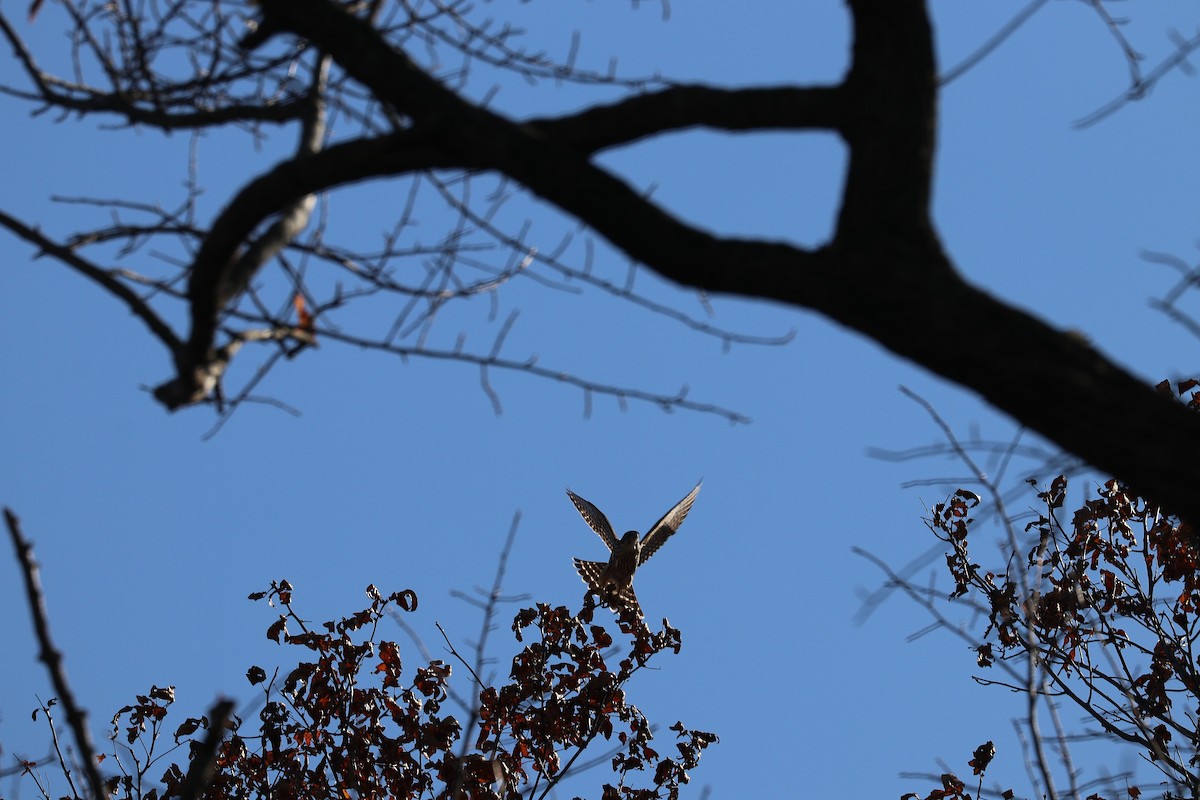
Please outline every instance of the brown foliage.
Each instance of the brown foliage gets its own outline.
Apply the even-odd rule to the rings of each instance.
[[[615,777],[601,786],[603,798],[677,798],[704,749],[718,738],[675,722],[675,754],[659,754],[649,720],[626,698],[629,679],[661,651],[679,651],[681,634],[667,623],[656,633],[631,614],[618,620],[618,637],[593,620],[594,607],[587,603],[579,614],[542,604],[519,611],[511,628],[524,647],[514,658],[507,683],[479,687],[475,742],[461,742],[465,724],[446,710],[452,665],[436,659],[405,673],[400,645],[376,638],[378,624],[393,608],[414,611],[418,598],[409,590],[385,596],[373,586],[367,588],[370,606],[340,619],[309,627],[293,609],[292,585],[282,580],[249,597],[280,608],[281,614],[267,629],[268,639],[301,651],[299,662],[279,680],[257,665],[249,668],[246,679],[263,689],[264,702],[256,725],[234,716],[217,746],[212,777],[199,796],[213,800],[241,800],[248,798],[343,800],[350,798],[512,798],[544,795],[570,773],[580,755],[599,738],[615,746],[610,764]],[[154,786],[149,770],[165,756],[154,753],[175,697],[173,687],[156,687],[114,715],[112,737],[118,755],[131,756],[140,745],[147,758],[115,759],[125,774],[105,781],[108,793],[129,800],[188,796],[185,782],[213,720],[206,716],[187,718],[173,730],[174,745],[186,747],[187,760],[170,762],[161,776],[162,788]],[[610,667],[614,638],[625,640],[626,654]]]
[[[1096,487],[1096,496],[1067,512],[1068,478],[1060,474],[1045,487],[1029,481],[1037,489],[1038,509],[1021,530],[1006,519],[1010,540],[1004,561],[988,569],[973,560],[969,546],[980,496],[962,488],[934,507],[926,522],[935,535],[952,548],[945,558],[954,586],[948,597],[969,601],[986,616],[987,625],[975,647],[977,666],[988,670],[1003,666],[1010,676],[1020,676],[1011,664],[1024,663],[1028,673],[1023,683],[977,678],[980,683],[997,683],[1034,695],[1064,698],[1082,710],[1107,740],[1133,743],[1183,797],[1200,792],[1200,721],[1195,712],[1200,702],[1200,546],[1192,526],[1113,478]],[[1200,404],[1196,381],[1185,381],[1176,387],[1184,405],[1195,410]],[[978,775],[986,765],[978,749],[970,764]],[[1158,390],[1171,392],[1166,382]]]

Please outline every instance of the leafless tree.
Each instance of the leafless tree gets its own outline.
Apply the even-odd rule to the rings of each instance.
[[[250,342],[272,346],[261,370],[230,402],[246,399],[265,370],[319,342],[342,342],[398,354],[453,359],[477,364],[489,394],[488,371],[507,367],[571,382],[583,389],[738,416],[689,399],[605,384],[504,353],[510,318],[487,350],[430,347],[421,334],[438,311],[455,298],[493,293],[518,278],[560,284],[569,279],[639,302],[627,285],[594,275],[588,263],[567,264],[562,247],[545,250],[496,222],[496,207],[513,192],[529,193],[658,275],[702,293],[767,299],[818,313],[979,394],[1028,428],[1190,518],[1200,518],[1200,463],[1162,458],[1163,452],[1200,450],[1200,420],[1083,342],[967,283],[946,254],[930,213],[931,166],[936,145],[939,74],[924,0],[847,0],[854,32],[849,69],[838,83],[729,89],[591,71],[528,48],[513,27],[487,20],[494,9],[454,0],[339,2],[332,0],[147,0],[140,2],[61,0],[71,28],[71,59],[64,73],[48,69],[2,14],[0,28],[24,74],[2,88],[42,111],[114,118],[121,124],[178,132],[235,127],[254,135],[273,125],[297,128],[300,140],[291,156],[244,182],[210,223],[197,218],[193,193],[172,210],[135,200],[90,200],[112,212],[111,223],[56,239],[35,225],[0,210],[0,225],[47,255],[78,271],[124,302],[169,352],[175,368],[154,394],[169,409],[211,400],[226,408],[220,379],[239,349]],[[818,247],[715,235],[685,222],[601,165],[597,157],[652,137],[695,127],[726,131],[826,131],[842,138],[849,162],[832,237]],[[326,242],[315,196],[371,179],[391,180],[407,203],[383,248]],[[601,84],[622,96],[571,113],[513,118],[466,90],[474,71],[514,74],[535,81]],[[1093,1],[1131,65],[1131,85],[1111,107],[1139,98],[1169,69],[1183,69],[1198,40],[1180,38],[1174,58],[1146,72],[1101,0]],[[398,296],[389,329],[382,336],[332,324],[333,310],[370,297]],[[435,200],[452,210],[455,221],[434,246],[414,247],[407,226]],[[747,339],[678,309],[655,308],[728,341]],[[111,250],[169,254],[138,259],[136,268],[104,266]],[[175,331],[163,302],[186,302],[187,332]],[[291,291],[260,293],[269,264]],[[318,292],[311,277],[320,269],[339,275],[335,288]],[[1033,2],[985,48],[993,46],[1045,2]],[[50,11],[35,2],[30,13],[49,25]],[[1110,425],[1115,418],[1137,421],[1135,431]],[[330,138],[328,120],[336,114],[338,135]]]

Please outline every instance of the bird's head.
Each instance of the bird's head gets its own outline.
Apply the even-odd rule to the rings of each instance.
[[[623,534],[621,541],[622,546],[629,547],[638,543],[640,535],[637,531],[631,530]]]

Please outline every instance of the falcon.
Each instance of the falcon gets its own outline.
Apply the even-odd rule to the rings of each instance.
[[[605,515],[593,504],[567,489],[567,494],[585,521],[607,546],[611,553],[608,562],[590,561],[574,558],[574,565],[589,590],[597,594],[605,604],[611,607],[632,609],[638,617],[643,616],[631,582],[638,567],[650,558],[681,525],[689,511],[701,487],[699,482],[692,491],[672,508],[641,537],[636,530],[630,530],[618,539]]]

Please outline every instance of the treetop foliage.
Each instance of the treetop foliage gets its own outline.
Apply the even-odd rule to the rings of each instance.
[[[110,734],[111,757],[101,756],[101,764],[119,771],[104,781],[105,796],[137,800],[174,797],[237,800],[252,798],[443,798],[448,799],[545,797],[567,777],[607,761],[613,776],[601,788],[603,799],[677,798],[715,735],[673,723],[673,746],[661,754],[650,721],[628,698],[630,679],[662,651],[679,652],[681,633],[664,621],[662,630],[653,632],[632,613],[620,616],[617,637],[593,619],[594,605],[587,602],[578,613],[542,604],[517,612],[511,629],[523,648],[513,657],[506,681],[486,685],[465,660],[472,690],[460,696],[451,687],[453,664],[436,658],[406,673],[400,644],[378,636],[378,625],[392,613],[415,611],[418,599],[411,589],[384,595],[373,586],[366,587],[370,605],[358,612],[314,626],[301,619],[294,605],[294,590],[286,580],[249,596],[281,610],[266,632],[268,638],[296,652],[296,664],[282,672],[251,665],[245,678],[262,692],[255,721],[243,718],[225,701],[210,713],[170,724],[168,717],[176,698],[173,687],[155,687],[113,715]],[[51,797],[50,785],[36,761],[24,764],[43,797]],[[581,763],[580,758],[595,742],[607,749],[607,755]],[[460,715],[447,713],[446,704],[469,697]],[[60,752],[59,763],[68,782],[72,771]],[[53,728],[52,701],[41,708]]]

